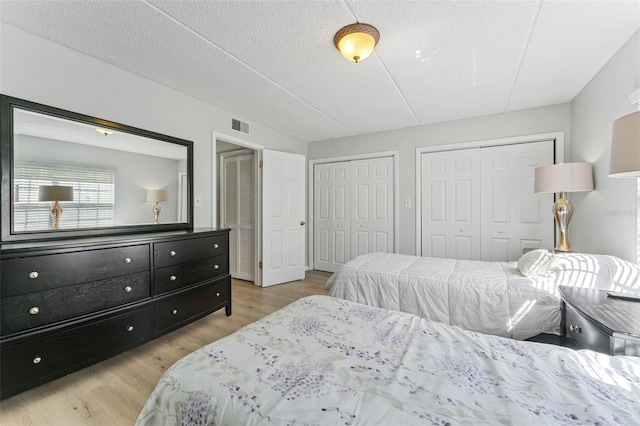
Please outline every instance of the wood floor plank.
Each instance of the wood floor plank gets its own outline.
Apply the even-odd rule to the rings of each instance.
[[[233,314],[228,318],[222,309],[175,331],[136,348],[51,382],[9,398],[0,402],[0,422],[3,426],[44,425],[63,425],[67,426],[84,425],[133,425],[142,407],[163,373],[178,360],[196,349],[230,334],[244,326],[253,322],[302,297],[317,294],[326,294],[326,282],[331,274],[317,271],[308,271],[305,280],[262,288],[245,281],[233,280],[232,290]]]

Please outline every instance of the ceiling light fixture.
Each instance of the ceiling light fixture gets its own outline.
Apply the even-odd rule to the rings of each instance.
[[[377,44],[380,36],[378,30],[374,27],[368,24],[360,23],[356,23],[345,26],[335,34],[334,41],[335,46],[345,58],[356,63],[366,58],[370,55]]]
[[[100,128],[96,128],[96,132],[97,131],[105,136],[107,136],[113,133],[113,131],[111,131],[104,129]]]

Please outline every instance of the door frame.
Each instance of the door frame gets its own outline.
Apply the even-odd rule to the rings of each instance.
[[[394,184],[394,253],[399,253],[399,173],[398,166],[399,150],[378,152],[320,159],[308,161],[308,205],[307,207],[309,224],[307,237],[308,243],[307,249],[308,255],[308,269],[314,270],[314,216],[315,212],[314,207],[314,189],[315,185],[314,178],[314,168],[316,164],[320,164],[377,158],[392,157],[394,170],[393,172]]]
[[[218,224],[218,219],[217,215],[218,211],[217,201],[218,195],[218,175],[221,171],[217,171],[217,165],[218,155],[216,151],[217,140],[219,140],[237,145],[254,151],[256,156],[256,166],[258,166],[262,160],[264,146],[239,138],[212,131],[212,145],[211,168],[212,192],[216,195],[212,197],[212,224]],[[256,190],[255,199],[256,212],[255,233],[255,262],[256,260],[254,277],[255,277],[254,285],[258,286],[262,286],[262,270],[258,267],[259,263],[262,258],[262,197],[261,193],[262,183],[262,175],[258,170],[255,176],[255,186]]]
[[[421,155],[424,153],[459,150],[464,149],[488,147],[504,145],[509,145],[550,140],[554,140],[554,164],[560,163],[564,162],[564,153],[565,155],[564,142],[565,138],[564,131],[554,132],[499,138],[438,145],[421,147],[417,147],[415,157],[416,198],[415,206],[416,214],[415,218],[416,228],[415,252],[417,256],[422,256],[422,246],[421,242],[422,228],[421,220],[422,216],[422,159]]]

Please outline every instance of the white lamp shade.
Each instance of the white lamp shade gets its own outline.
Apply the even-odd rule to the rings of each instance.
[[[73,187],[69,186],[45,185],[39,187],[38,200],[41,201],[73,201]]]
[[[594,189],[593,181],[592,168],[591,163],[581,162],[575,163],[563,163],[537,167],[534,172],[535,179],[534,184],[534,193],[540,193],[576,192],[585,191],[590,191]]]
[[[616,120],[613,125],[610,159],[609,177],[640,177],[640,111],[622,117]]]
[[[162,202],[167,201],[168,197],[168,192],[165,190],[147,190],[146,201],[157,202]]]

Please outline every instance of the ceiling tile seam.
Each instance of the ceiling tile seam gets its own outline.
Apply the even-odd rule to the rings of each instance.
[[[416,125],[422,124],[405,96],[397,83],[391,74],[384,62],[377,53],[374,48],[374,53],[376,58],[379,62],[382,68],[391,82],[396,91],[411,114],[411,115],[415,121]]]
[[[506,100],[504,105],[503,112],[507,112],[510,101],[520,72],[530,43],[537,24],[538,19],[540,15],[544,2],[544,0],[539,0],[536,10],[533,16],[528,30],[526,39],[518,61],[516,69],[514,73],[512,81],[510,85]]]
[[[411,114],[417,126],[421,124],[421,123],[413,109],[394,78],[392,76],[386,65],[377,52],[374,47],[373,55],[377,58],[380,65],[384,71],[391,82],[396,91]],[[354,21],[356,22],[360,22],[357,18],[355,14],[348,4],[346,0],[342,0],[343,7],[351,14]]]
[[[355,131],[344,124],[331,117],[309,102],[296,95],[272,79],[258,71],[258,70],[241,60],[188,26],[151,3],[148,2],[148,0],[144,0],[144,3],[184,29],[202,40],[214,48],[245,67],[297,100],[303,103],[318,113],[344,129],[353,135],[357,135]]]
[[[359,22],[355,14],[348,4],[347,1],[348,0],[341,0],[342,5],[351,16],[352,18],[355,22]]]

